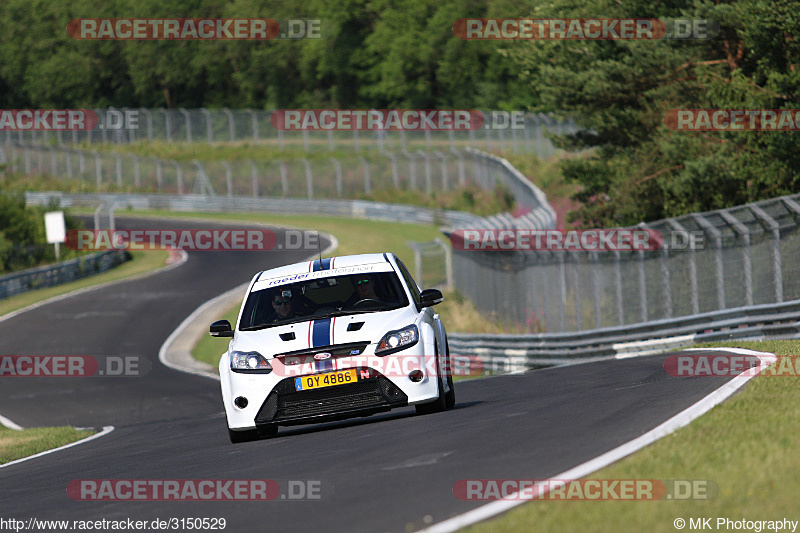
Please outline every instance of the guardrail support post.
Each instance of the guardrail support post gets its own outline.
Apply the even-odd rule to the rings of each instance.
[[[120,155],[115,152],[111,152],[115,160],[116,181],[118,188],[122,188],[122,167]]]
[[[369,164],[364,157],[358,157],[362,165],[363,173],[364,187],[364,191],[367,195],[371,194],[371,180]]]
[[[559,282],[558,284],[560,292],[560,296],[558,300],[559,314],[559,331],[565,331],[565,311],[564,307],[566,299],[566,280],[565,263],[564,252],[557,252],[559,267]]]
[[[574,281],[574,287],[573,287],[576,323],[576,330],[580,332],[583,328],[582,327],[581,290],[579,266],[580,258],[576,256],[573,261]]]
[[[440,245],[444,252],[445,258],[446,289],[453,289],[453,280],[454,276],[453,272],[453,268],[452,251],[450,247],[445,241],[438,237],[434,240]]]
[[[207,141],[209,144],[213,143],[213,126],[211,114],[209,110],[205,108],[201,108],[200,111],[204,116],[206,121],[207,137]]]
[[[721,310],[726,308],[725,297],[724,269],[722,259],[722,245],[721,232],[703,217],[696,214],[692,218],[705,230],[710,233],[714,241],[714,256],[716,276],[715,274],[717,297],[717,308]]]
[[[644,251],[637,251],[638,261],[639,287],[641,322],[648,322],[648,311],[647,307],[648,303],[647,298],[647,293]]]
[[[601,297],[599,288],[599,284],[597,279],[598,275],[599,259],[597,252],[589,252],[589,255],[591,263],[591,278],[592,290],[593,306],[595,318],[595,329],[600,329],[602,324],[601,303]]]
[[[620,252],[615,250],[613,251],[614,257],[615,286],[618,323],[620,326],[625,324],[624,315],[623,299]]]
[[[134,185],[137,189],[141,187],[141,183],[140,162],[138,157],[134,154],[130,154],[132,160],[134,165]]]
[[[429,156],[425,151],[419,150],[418,152],[424,160],[425,173],[426,181],[426,194],[432,194],[433,188],[431,173],[431,169],[430,165]]]
[[[249,165],[251,169],[251,193],[253,198],[257,198],[259,196],[258,185],[258,172],[257,168],[255,164],[251,159],[246,160]]]
[[[94,212],[94,229],[95,231],[99,231],[100,227],[100,213],[103,208],[106,204],[104,203],[100,203]]]
[[[313,184],[313,176],[311,166],[307,159],[302,159],[305,167],[307,194],[308,199],[312,199],[314,195]]]
[[[221,161],[221,163],[225,169],[226,180],[227,196],[232,198],[233,194],[233,187],[232,170],[229,163],[226,161]]]
[[[665,318],[672,318],[673,312],[672,306],[671,289],[670,273],[668,261],[669,259],[669,249],[667,244],[663,243],[663,238],[660,257],[661,258],[660,265],[661,274],[663,282],[663,293],[665,309]]]
[[[330,160],[334,166],[335,178],[336,188],[338,196],[341,197],[343,194],[343,188],[342,167],[340,162],[336,158],[331,158]]]
[[[762,209],[756,205],[748,205],[749,208],[753,214],[769,228],[773,238],[773,262],[774,278],[775,302],[779,303],[783,302],[783,292],[782,267],[780,245],[780,225]]]
[[[192,143],[192,126],[191,117],[188,111],[184,108],[179,108],[180,113],[184,116],[185,125],[186,129],[186,143]]]
[[[721,216],[742,238],[743,245],[742,248],[742,255],[744,275],[745,291],[745,305],[749,306],[753,305],[752,266],[751,259],[751,244],[750,233],[747,227],[727,211],[724,210],[719,212]]]
[[[96,185],[99,191],[101,187],[102,179],[102,166],[99,154],[97,151],[92,151],[95,161],[95,167]]]
[[[232,142],[236,140],[235,129],[235,123],[233,115],[229,108],[223,108],[222,110],[226,115],[228,119],[229,131],[230,141]]]
[[[288,196],[289,192],[288,179],[288,170],[286,164],[282,161],[278,161],[279,165],[281,177],[282,190],[283,196]]]
[[[691,314],[699,314],[698,288],[697,283],[696,258],[696,251],[694,246],[690,246],[689,255],[689,270],[690,292],[690,298],[692,311]],[[684,235],[689,235],[685,227],[684,227],[674,219],[667,219],[666,221],[672,229]]]

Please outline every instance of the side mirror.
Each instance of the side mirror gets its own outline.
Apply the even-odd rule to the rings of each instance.
[[[432,306],[441,303],[443,300],[443,296],[440,290],[436,289],[426,289],[421,292],[420,297],[420,302],[418,305],[418,309],[421,310],[422,308]]]
[[[227,320],[219,320],[214,322],[210,326],[210,335],[214,337],[233,337],[234,332],[233,331],[230,322]]]

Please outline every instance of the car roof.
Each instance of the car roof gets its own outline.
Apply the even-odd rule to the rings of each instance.
[[[350,267],[362,265],[381,263],[391,263],[387,257],[391,254],[383,253],[372,253],[370,254],[365,254],[341,256],[336,257],[310,260],[262,271],[257,278],[257,281],[271,278],[289,276],[305,273],[344,267]]]

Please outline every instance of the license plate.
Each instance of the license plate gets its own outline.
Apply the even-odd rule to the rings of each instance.
[[[295,386],[297,391],[314,389],[357,382],[357,372],[355,368],[346,370],[300,377],[295,378]]]

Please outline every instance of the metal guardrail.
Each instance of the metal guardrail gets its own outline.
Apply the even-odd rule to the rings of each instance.
[[[408,205],[382,203],[359,200],[313,200],[289,198],[211,197],[200,195],[84,193],[49,192],[25,192],[26,203],[37,205],[48,205],[52,201],[63,207],[95,207],[100,204],[115,205],[117,211],[129,208],[144,210],[167,210],[181,212],[266,212],[282,214],[294,214],[322,215],[415,223],[457,225],[478,223],[479,217],[458,211],[437,210]]]
[[[703,342],[715,342],[741,339],[758,340],[769,338],[800,338],[800,299],[790,302],[735,308],[672,319],[653,321],[635,325],[565,333],[548,333],[524,335],[449,333],[448,338],[452,354],[479,356],[485,365],[498,371],[510,371],[560,365],[601,358],[622,358],[650,354]]]
[[[55,264],[25,270],[5,275],[0,277],[0,299],[12,296],[32,290],[58,285],[104,272],[117,265],[127,261],[130,257],[126,251],[103,251]]]

